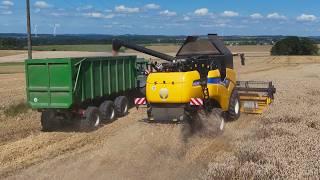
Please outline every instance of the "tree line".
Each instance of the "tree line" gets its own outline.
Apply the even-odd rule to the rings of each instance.
[[[271,52],[272,55],[318,55],[319,52],[319,48],[316,42],[307,38],[301,38],[293,36],[292,37],[288,37],[279,41],[272,47]]]

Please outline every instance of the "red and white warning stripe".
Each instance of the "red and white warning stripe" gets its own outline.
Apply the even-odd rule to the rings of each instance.
[[[190,105],[197,106],[202,106],[203,104],[203,100],[200,98],[191,98],[190,103]]]
[[[146,105],[147,103],[146,98],[135,98],[134,102],[136,106],[137,105]]]

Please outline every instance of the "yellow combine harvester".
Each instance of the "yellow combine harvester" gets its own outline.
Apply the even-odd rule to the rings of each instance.
[[[271,103],[275,91],[274,87],[266,88],[251,87],[254,83],[246,82],[237,82],[237,75],[233,65],[233,55],[216,34],[209,34],[207,38],[201,38],[193,36],[189,36],[178,52],[175,57],[152,50],[130,43],[118,40],[113,40],[113,49],[115,53],[123,46],[129,48],[157,57],[168,62],[160,64],[151,64],[150,74],[148,75],[146,83],[146,97],[140,97],[135,100],[135,105],[147,105],[149,120],[166,120],[181,121],[187,119],[192,119],[193,116],[199,115],[216,125],[218,130],[224,130],[224,119],[233,120],[239,119],[240,111],[254,113],[260,113],[264,107]],[[239,54],[242,60],[244,66],[244,59],[243,54]],[[267,92],[267,96],[259,94]]]

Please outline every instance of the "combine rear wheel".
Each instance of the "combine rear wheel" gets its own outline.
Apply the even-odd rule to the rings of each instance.
[[[201,136],[207,136],[214,137],[219,135],[223,133],[225,125],[225,121],[221,109],[211,109],[213,110],[209,113],[210,112],[201,111],[194,113],[193,114],[189,119],[190,133],[193,134],[197,134]]]
[[[227,113],[227,116],[228,120],[232,121],[237,120],[240,116],[240,100],[238,92],[235,90],[234,90],[231,95],[230,99],[229,106]]]
[[[200,120],[202,125],[202,132],[207,135],[221,135],[224,130],[225,125],[225,121],[222,115],[222,113],[221,109],[215,109],[217,108],[211,110],[213,111],[209,113],[204,112],[200,112],[199,115]]]
[[[125,116],[128,112],[129,105],[129,101],[128,101],[127,97],[123,96],[120,96],[116,98],[114,102],[115,106],[116,113],[118,117],[120,117]]]

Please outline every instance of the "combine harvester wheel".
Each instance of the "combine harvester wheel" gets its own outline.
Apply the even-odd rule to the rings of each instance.
[[[232,94],[230,98],[229,106],[227,114],[227,118],[229,121],[233,121],[238,119],[240,116],[240,98],[237,90],[234,90],[232,93]]]
[[[199,111],[191,116],[189,120],[190,120],[189,123],[191,127],[191,133],[193,134],[197,134],[201,135],[214,137],[219,135],[223,133],[225,126],[225,121],[222,110],[217,108],[214,108],[210,113],[206,112],[203,110]]]

